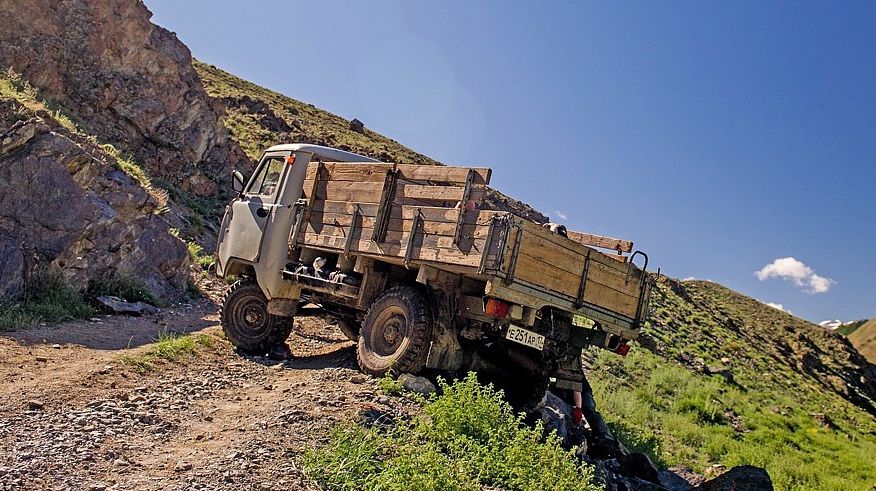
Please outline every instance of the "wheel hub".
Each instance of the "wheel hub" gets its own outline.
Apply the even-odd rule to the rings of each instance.
[[[251,307],[245,310],[244,317],[245,322],[252,328],[260,325],[263,321],[263,315],[260,309]]]
[[[397,317],[390,320],[385,327],[383,331],[383,337],[386,342],[390,345],[394,344],[399,335],[400,331],[399,321]]]

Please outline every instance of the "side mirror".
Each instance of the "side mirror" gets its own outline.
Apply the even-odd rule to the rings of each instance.
[[[243,174],[239,171],[235,170],[232,175],[232,187],[234,191],[238,193],[242,193],[244,188],[244,178]]]

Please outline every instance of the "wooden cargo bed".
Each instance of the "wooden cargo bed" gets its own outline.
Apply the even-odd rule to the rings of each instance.
[[[367,255],[387,262],[409,266],[423,264],[483,279],[487,284],[488,294],[527,305],[548,305],[587,315],[613,327],[628,337],[634,337],[648,291],[647,275],[622,254],[632,252],[632,242],[570,231],[567,238],[507,212],[481,209],[481,202],[490,179],[490,169],[365,163],[310,163],[303,187],[304,195],[290,241],[290,249],[301,246],[343,254]],[[611,254],[600,253],[594,247],[613,249]]]

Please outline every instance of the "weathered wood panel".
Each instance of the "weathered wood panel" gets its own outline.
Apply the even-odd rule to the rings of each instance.
[[[607,249],[628,253],[632,252],[634,244],[630,241],[603,236],[573,231],[567,231],[568,238],[582,245]]]
[[[412,260],[435,262],[445,262],[461,266],[477,267],[480,263],[481,255],[481,247],[473,247],[470,253],[466,253],[455,248],[444,248],[438,247],[440,240],[448,239],[444,237],[433,236],[432,238],[425,238],[416,241],[412,251]],[[405,250],[407,243],[404,237],[391,242],[377,243],[366,238],[354,239],[350,247],[351,252],[356,252],[387,256],[404,257]],[[340,252],[344,249],[346,238],[330,235],[305,234],[303,241],[305,245],[309,246],[334,249]]]
[[[442,166],[431,166],[404,164],[371,163],[323,163],[324,172],[319,178],[334,181],[345,181],[362,182],[366,181],[383,182],[387,171],[396,168],[400,173],[400,178],[405,180],[464,185],[467,180],[469,169],[474,171],[472,184],[481,186],[489,184],[491,174],[491,170],[487,168],[477,168]],[[316,179],[318,162],[313,162],[308,165],[306,180]]]

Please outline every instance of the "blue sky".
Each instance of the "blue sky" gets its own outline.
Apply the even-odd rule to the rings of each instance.
[[[349,118],[360,118],[367,126],[448,164],[492,166],[494,186],[533,205],[573,229],[631,239],[668,275],[713,280],[764,301],[775,303],[810,321],[876,317],[876,19],[876,3],[858,2],[529,2],[406,2],[402,1],[228,2],[146,0],[156,23],[177,33],[196,57],[259,84]]]

